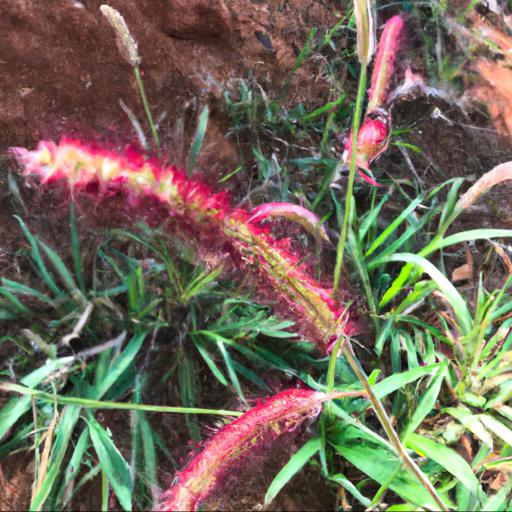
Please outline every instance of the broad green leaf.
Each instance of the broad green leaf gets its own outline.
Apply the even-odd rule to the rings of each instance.
[[[481,490],[479,482],[468,463],[456,452],[452,449],[433,440],[422,436],[412,432],[408,437],[406,444],[408,447],[414,450],[422,456],[425,456],[435,461],[455,477],[476,496],[480,496]]]
[[[413,264],[419,267],[431,277],[438,287],[453,309],[456,316],[462,327],[467,334],[471,329],[472,321],[472,317],[465,300],[450,281],[429,261],[422,257],[414,254],[406,253],[398,253],[386,258],[386,261],[402,261]]]
[[[321,449],[322,443],[320,438],[316,437],[306,442],[290,459],[274,479],[270,485],[265,496],[264,507],[266,507],[270,504],[285,485],[292,479],[294,475],[298,473],[309,460]]]
[[[506,484],[495,494],[488,496],[486,500],[483,502],[481,510],[488,511],[494,511],[498,512],[511,511],[512,500],[508,496],[510,491],[512,487],[512,483],[510,481]]]
[[[381,399],[402,387],[421,378],[432,374],[439,369],[440,364],[433,364],[433,365],[422,367],[421,366],[401,373],[392,375],[382,380],[373,387],[373,390],[377,397],[377,398]]]
[[[429,509],[437,509],[438,507],[428,492],[415,478],[412,474],[402,468],[402,462],[395,454],[381,446],[372,443],[362,442],[354,442],[354,440],[349,443],[343,445],[336,443],[335,448],[342,456],[364,473],[381,485],[386,485],[404,499],[404,500]]]
[[[493,417],[487,414],[481,414],[476,417],[485,425],[485,427],[501,439],[510,446],[512,446],[512,430],[499,421]]]
[[[128,464],[123,457],[108,434],[91,415],[87,420],[89,426],[91,439],[99,461],[102,471],[106,474],[114,492],[124,510],[132,511],[132,481]]]
[[[491,449],[493,448],[493,439],[480,420],[471,411],[471,410],[463,406],[456,407],[449,407],[444,409],[445,412],[457,419],[460,423],[477,437]]]

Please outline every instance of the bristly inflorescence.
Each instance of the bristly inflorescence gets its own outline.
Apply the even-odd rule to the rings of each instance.
[[[295,429],[308,418],[314,419],[320,412],[322,403],[330,398],[328,394],[302,389],[290,389],[277,394],[260,403],[218,431],[204,447],[176,477],[176,482],[162,497],[162,502],[159,510],[163,512],[179,510],[184,511],[195,510],[216,491],[220,491],[225,480],[235,463],[250,450],[252,454],[260,443],[268,445],[285,433]]]
[[[58,144],[42,140],[34,151],[14,147],[13,153],[28,175],[37,175],[43,184],[66,182],[75,194],[81,191],[96,191],[101,199],[120,192],[129,198],[148,199],[156,201],[176,220],[194,228],[195,233],[207,233],[227,246],[238,266],[245,268],[255,276],[261,295],[280,308],[278,312],[295,321],[297,329],[308,339],[315,341],[321,350],[326,352],[332,342],[341,335],[351,335],[359,329],[349,316],[346,307],[332,298],[332,290],[313,279],[309,270],[290,249],[290,240],[277,240],[268,229],[260,226],[259,222],[273,213],[268,211],[261,215],[261,209],[251,212],[230,206],[227,193],[216,193],[209,187],[197,180],[189,179],[184,172],[153,159],[147,159],[129,148],[121,154],[95,147],[76,140],[64,139]],[[290,205],[291,216],[302,216],[304,222],[313,225],[314,217]],[[283,210],[283,203],[275,204],[274,212]]]

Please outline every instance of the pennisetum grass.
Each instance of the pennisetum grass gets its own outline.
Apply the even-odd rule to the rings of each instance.
[[[254,452],[260,444],[268,445],[285,433],[298,428],[305,420],[315,418],[320,412],[322,403],[341,396],[360,396],[361,392],[328,394],[304,389],[291,389],[279,393],[263,401],[217,432],[204,447],[177,476],[177,482],[162,497],[162,503],[159,510],[163,512],[178,510],[187,511],[195,511],[214,492],[220,490],[229,472],[233,470],[233,465],[249,451]]]

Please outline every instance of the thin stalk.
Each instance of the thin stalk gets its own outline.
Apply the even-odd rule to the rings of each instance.
[[[361,65],[360,75],[352,128],[352,136],[351,155],[349,173],[345,203],[345,209],[342,227],[337,247],[337,252],[335,269],[334,274],[333,293],[336,298],[340,282],[343,262],[343,256],[348,232],[353,194],[353,190],[357,165],[357,141],[361,120],[367,80],[367,66]]]
[[[27,396],[31,396],[49,402],[56,402],[60,404],[70,404],[79,406],[88,409],[104,409],[123,410],[171,413],[184,414],[206,414],[228,416],[240,416],[244,413],[237,411],[196,408],[166,406],[150,405],[134,403],[120,403],[108,401],[103,401],[74,397],[70,397],[58,395],[54,395],[16,384],[2,382],[0,385],[0,390],[6,392],[12,392]]]
[[[104,512],[108,512],[109,508],[108,509],[109,499],[109,486],[108,479],[104,471],[101,472],[102,488],[102,500],[101,511]]]
[[[413,473],[419,481],[429,493],[439,507],[441,511],[447,511],[449,510],[438,494],[436,490],[430,481],[410,456],[402,444],[398,435],[394,429],[388,416],[382,404],[373,391],[371,386],[368,381],[366,376],[352,352],[351,348],[348,342],[342,345],[341,349],[344,356],[364,388],[368,399],[372,405],[372,407],[380,422],[388,438],[395,448],[403,462]]]
[[[153,140],[157,150],[157,154],[160,159],[160,141],[156,126],[154,122],[147,98],[142,80],[140,73],[140,67],[137,65],[133,66],[134,72],[135,77],[138,89],[151,132]]]

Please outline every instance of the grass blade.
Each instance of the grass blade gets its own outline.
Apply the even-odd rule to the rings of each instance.
[[[203,109],[200,115],[199,121],[194,137],[193,143],[190,151],[187,168],[189,177],[191,176],[194,170],[196,162],[201,150],[205,137],[208,123],[209,113],[209,107],[206,105]]]
[[[35,263],[43,280],[54,294],[58,296],[63,296],[64,294],[57,285],[55,281],[49,273],[41,255],[38,245],[37,239],[31,234],[23,220],[18,216],[14,216],[19,223],[24,234],[32,249],[31,256]]]
[[[441,465],[475,495],[478,496],[481,492],[480,485],[478,479],[469,465],[460,455],[452,449],[438,443],[432,440],[412,432],[408,438],[407,445],[422,456],[426,456]]]
[[[322,443],[320,438],[316,437],[306,442],[290,459],[276,476],[270,485],[265,496],[264,503],[264,507],[267,507],[274,499],[285,485],[292,479],[295,474],[299,472],[308,461],[321,449]]]
[[[99,460],[102,471],[106,474],[111,485],[120,503],[124,510],[128,511],[132,511],[132,481],[128,464],[119,451],[108,434],[91,415],[87,420],[90,431],[91,440]]]

